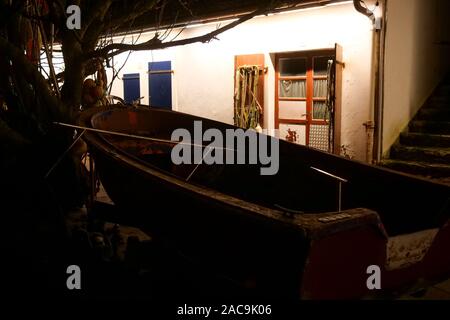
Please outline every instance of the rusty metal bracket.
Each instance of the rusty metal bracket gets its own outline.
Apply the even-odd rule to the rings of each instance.
[[[174,72],[174,70],[158,70],[156,71],[149,71],[146,73],[151,74],[173,74]]]
[[[339,61],[340,60],[335,60],[336,64],[341,65],[344,69],[345,67],[345,62]]]

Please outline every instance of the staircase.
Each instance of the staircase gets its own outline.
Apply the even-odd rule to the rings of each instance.
[[[448,78],[439,86],[414,118],[410,123],[407,130],[401,134],[398,141],[391,149],[389,159],[383,160],[381,165],[392,169],[422,176],[450,184],[450,77],[446,77]]]

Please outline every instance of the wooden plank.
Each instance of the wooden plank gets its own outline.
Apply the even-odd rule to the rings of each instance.
[[[342,48],[339,44],[335,44],[335,60],[340,62],[335,64],[335,107],[334,132],[333,142],[334,142],[333,148],[333,152],[339,156],[341,149],[341,119],[342,97],[342,77],[344,65],[343,62],[343,57]]]

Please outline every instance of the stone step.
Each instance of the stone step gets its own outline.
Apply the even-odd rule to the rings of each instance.
[[[438,135],[419,133],[402,133],[400,136],[400,143],[403,145],[408,146],[429,147],[433,147],[450,148],[450,135]]]
[[[433,95],[428,101],[431,103],[436,103],[445,105],[449,105],[450,103],[450,95],[445,95],[439,94],[441,95]]]
[[[450,101],[450,93],[444,92],[441,91],[441,92],[433,94],[433,95],[429,100],[433,102],[442,102],[448,104]]]
[[[448,96],[446,97],[450,96],[450,85],[446,84],[445,84],[438,87],[433,94],[433,95],[437,95]]]
[[[446,121],[431,121],[413,120],[409,125],[409,132],[421,133],[440,134],[444,135],[449,134],[450,134],[450,122]]]
[[[381,165],[390,169],[399,171],[411,174],[419,175],[432,178],[445,178],[450,177],[450,165],[442,164],[437,164],[422,162],[407,161],[397,160],[382,160]]]
[[[416,117],[416,120],[441,121],[449,121],[450,123],[450,108],[422,108],[418,113]]]
[[[400,160],[420,162],[433,163],[450,164],[450,148],[436,148],[414,147],[406,146],[397,144],[391,149],[390,158],[394,160]]]
[[[442,85],[436,89],[433,93],[432,95],[436,97],[444,97],[449,98],[450,96],[450,86],[446,85]]]
[[[450,102],[436,101],[428,100],[422,109],[430,109],[428,108],[437,109],[450,109]]]

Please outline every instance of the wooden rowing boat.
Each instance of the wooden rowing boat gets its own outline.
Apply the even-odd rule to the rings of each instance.
[[[168,241],[185,255],[232,279],[246,288],[279,296],[313,299],[358,298],[394,292],[414,285],[442,280],[450,277],[450,186],[355,161],[284,141],[279,141],[280,162],[278,174],[261,176],[257,165],[174,165],[169,155],[174,144],[166,142],[176,128],[192,130],[194,121],[202,120],[203,129],[214,128],[224,131],[235,127],[226,124],[177,112],[148,108],[103,108],[83,111],[77,125],[102,132],[87,131],[85,137],[103,185],[126,221]],[[380,267],[381,290],[370,290],[367,283],[373,265]],[[341,198],[338,200],[339,183],[333,176],[348,182],[341,184]],[[343,210],[336,210],[338,201]],[[121,135],[105,133],[118,131]]]

